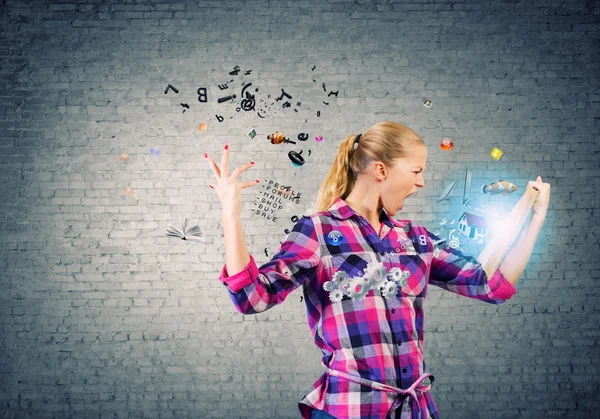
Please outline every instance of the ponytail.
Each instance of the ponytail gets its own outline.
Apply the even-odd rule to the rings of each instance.
[[[318,192],[315,207],[316,212],[326,211],[337,201],[338,197],[345,199],[351,191],[354,185],[357,174],[351,166],[351,161],[355,153],[354,146],[356,135],[352,135],[344,139],[339,147],[333,163],[325,179]]]

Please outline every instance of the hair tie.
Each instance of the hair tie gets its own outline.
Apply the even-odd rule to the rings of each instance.
[[[357,147],[361,136],[363,134],[358,134],[355,139],[353,145],[353,150],[356,150]]]

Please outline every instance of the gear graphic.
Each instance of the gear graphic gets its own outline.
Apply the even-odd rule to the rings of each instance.
[[[402,270],[399,268],[395,267],[391,269],[390,270],[388,276],[388,277],[394,281],[395,281],[401,278]]]
[[[410,271],[403,271],[402,269],[398,268],[393,268],[391,269],[390,270],[390,274],[388,275],[392,281],[398,282],[404,279],[408,279],[410,275]]]
[[[323,284],[323,289],[330,292],[335,290],[338,289],[338,285],[336,282],[332,281],[328,281]]]
[[[342,288],[348,284],[349,280],[349,276],[347,272],[341,271],[339,271],[334,274],[332,281],[336,284],[336,288]]]
[[[391,281],[385,281],[382,287],[381,288],[382,296],[387,299],[392,299],[396,297],[398,290],[398,286],[395,282]]]
[[[350,281],[346,294],[351,297],[352,300],[355,301],[362,299],[370,290],[369,283],[365,277],[353,277]]]
[[[404,271],[398,268],[392,268],[389,275],[390,279],[395,282],[398,283],[399,286],[403,287],[407,285],[407,280],[409,276],[410,278],[410,272],[406,270],[407,271]]]
[[[329,296],[331,302],[334,303],[339,302],[342,300],[343,294],[341,290],[337,289],[331,292]]]
[[[368,281],[369,285],[372,289],[380,288],[386,280],[387,276],[387,269],[382,262],[378,262],[374,263],[368,263],[365,272],[365,277]]]

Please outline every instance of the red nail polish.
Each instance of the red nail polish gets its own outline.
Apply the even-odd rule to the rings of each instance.
[[[204,157],[207,158],[207,153],[204,153]]]
[[[228,149],[228,145],[225,145],[224,149],[225,148],[226,151]]]
[[[209,187],[214,189],[215,188],[211,185],[209,185]]]
[[[252,162],[251,160],[250,164],[254,164],[253,160]]]
[[[260,182],[258,181],[260,180],[256,180],[256,183]]]

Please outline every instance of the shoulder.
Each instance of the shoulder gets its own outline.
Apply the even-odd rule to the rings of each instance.
[[[312,222],[315,226],[336,224],[340,220],[338,220],[328,211],[322,211],[320,212],[314,213],[310,215],[304,215],[303,218]]]

